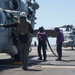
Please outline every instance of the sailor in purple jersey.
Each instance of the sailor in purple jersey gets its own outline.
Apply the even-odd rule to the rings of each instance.
[[[46,60],[46,41],[47,39],[46,32],[45,32],[43,27],[41,27],[40,26],[39,31],[36,35],[36,36],[38,40],[38,52],[39,60],[42,60],[41,50],[41,47],[43,52],[43,57],[44,59],[43,60]]]
[[[46,36],[46,32],[40,32],[42,33],[38,32],[37,35],[39,36],[38,39],[40,38],[40,41],[46,41],[47,37]]]
[[[62,32],[61,32],[59,28],[55,28],[55,30],[57,33],[57,37],[56,44],[57,42],[57,47],[58,59],[55,60],[60,61],[61,61],[62,55],[62,44],[64,41],[64,36]]]

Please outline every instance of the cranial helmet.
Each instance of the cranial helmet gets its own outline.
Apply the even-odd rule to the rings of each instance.
[[[26,17],[27,19],[27,16],[25,12],[21,12],[20,15],[20,17]]]
[[[42,32],[44,31],[44,29],[42,25],[40,28],[39,26],[39,31]]]
[[[61,30],[57,27],[56,26],[55,31],[59,31]]]

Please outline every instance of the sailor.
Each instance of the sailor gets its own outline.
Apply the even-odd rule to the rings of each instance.
[[[55,60],[57,61],[61,61],[62,55],[62,44],[64,40],[64,35],[63,34],[58,27],[56,28],[55,29],[56,33],[57,31],[57,37],[56,44],[57,42],[57,47],[58,59]]]
[[[20,46],[21,55],[22,65],[23,67],[22,68],[23,70],[27,70],[28,68],[27,69],[28,65],[28,61],[29,47],[29,40],[28,36],[29,32],[29,26],[26,20],[27,17],[25,12],[22,12],[20,15],[20,23],[17,27],[17,37],[19,38]]]
[[[42,60],[41,49],[42,47],[43,55],[43,60],[46,61],[46,43],[47,39],[46,32],[45,32],[43,27],[41,27],[40,26],[39,31],[36,35],[36,36],[38,40],[38,56],[39,56],[38,60]]]

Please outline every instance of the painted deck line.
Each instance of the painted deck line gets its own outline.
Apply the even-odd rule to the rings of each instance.
[[[63,68],[66,69],[64,68],[72,69],[70,68],[75,68],[75,66],[47,66],[43,65],[45,66],[37,65],[39,66],[32,66],[34,67],[45,68]]]

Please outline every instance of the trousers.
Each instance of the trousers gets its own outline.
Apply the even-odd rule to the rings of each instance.
[[[46,43],[42,43],[38,45],[38,55],[41,60],[42,58],[41,50],[42,50],[44,59],[46,60]]]
[[[57,49],[58,57],[60,60],[62,56],[62,43],[58,43],[57,45]]]

